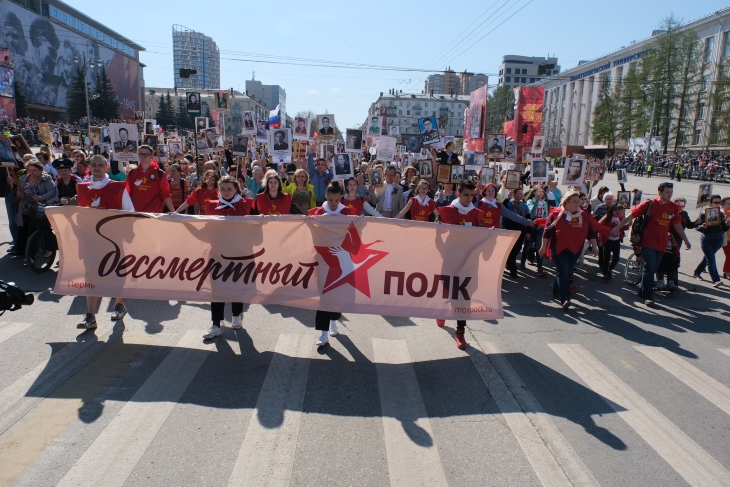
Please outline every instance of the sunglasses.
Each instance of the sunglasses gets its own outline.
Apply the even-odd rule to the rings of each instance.
[[[664,188],[673,188],[673,183],[664,183]]]

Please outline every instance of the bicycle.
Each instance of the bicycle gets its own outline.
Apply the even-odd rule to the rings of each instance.
[[[626,281],[629,285],[634,286],[638,285],[641,280],[642,264],[638,262],[637,256],[632,252],[626,260],[624,272],[624,276]]]

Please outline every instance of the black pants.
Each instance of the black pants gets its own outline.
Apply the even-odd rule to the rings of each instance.
[[[603,245],[600,250],[601,261],[600,264],[603,275],[606,276],[617,266],[620,256],[620,240],[612,240],[608,239]]]
[[[466,326],[466,321],[464,320],[457,320],[457,330],[459,330],[463,332]]]
[[[319,331],[325,331],[329,330],[330,322],[332,320],[339,320],[341,317],[341,313],[337,312],[333,312],[323,311],[317,310],[315,317],[315,329]]]
[[[510,252],[507,262],[507,269],[512,273],[517,273],[517,262],[516,264],[517,255],[522,248],[523,244],[525,240],[525,232],[521,232],[518,238]]]
[[[15,249],[19,254],[24,255],[29,235],[29,231],[30,217],[27,215],[22,215],[23,222],[23,226],[18,227],[18,238],[15,247]]]
[[[224,321],[224,314],[225,302],[211,302],[211,309],[212,321]],[[237,302],[239,303],[231,303],[232,315],[237,317],[243,313],[243,303]]]

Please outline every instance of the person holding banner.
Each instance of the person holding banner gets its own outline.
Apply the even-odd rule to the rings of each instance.
[[[130,211],[135,211],[132,200],[126,188],[126,182],[114,181],[110,180],[107,174],[109,168],[107,160],[102,155],[93,155],[89,161],[89,166],[91,174],[90,180],[77,184],[77,206],[101,209],[108,209]],[[87,312],[84,318],[77,325],[77,329],[94,329],[98,327],[95,315],[100,298],[93,296],[87,296]],[[127,313],[127,311],[122,298],[115,298],[115,304],[111,319],[115,321],[122,320]]]
[[[358,181],[353,177],[349,177],[346,182],[347,193],[343,197],[341,201],[346,207],[349,210],[353,211],[353,214],[362,215],[363,211],[364,211],[370,215],[378,217],[382,217],[382,215],[374,208],[370,205],[366,198],[358,196]]]
[[[250,202],[240,195],[241,188],[237,179],[231,176],[224,176],[218,183],[218,199],[209,201],[205,206],[205,215],[224,216],[246,216],[250,214]],[[212,339],[222,335],[221,323],[224,319],[225,302],[211,302],[211,311],[212,325],[206,334],[202,335],[204,339]],[[236,329],[242,329],[243,307],[243,302],[231,302],[232,320],[231,328]]]
[[[199,214],[204,215],[206,212],[209,201],[216,199],[218,195],[217,187],[220,179],[220,176],[218,171],[214,169],[208,169],[204,175],[204,183],[187,196],[186,202],[179,206],[176,211],[178,213],[184,213],[190,206],[199,205]]]
[[[469,226],[479,226],[483,216],[481,211],[475,208],[472,202],[474,196],[476,192],[476,185],[472,182],[468,180],[461,180],[457,193],[457,198],[449,205],[438,208],[439,217],[436,222],[449,224]],[[455,333],[455,341],[459,349],[466,349],[468,345],[464,336],[466,324],[466,320],[457,320],[457,327]],[[441,327],[445,326],[445,320],[437,319],[437,326]]]
[[[141,145],[138,150],[139,165],[127,175],[126,183],[128,191],[135,207],[139,212],[161,213],[164,205],[171,213],[175,211],[172,202],[169,182],[165,173],[156,162],[152,160],[153,150],[149,145]]]
[[[394,218],[404,218],[406,214],[410,211],[410,220],[423,222],[434,221],[439,215],[436,202],[429,197],[428,194],[430,189],[428,181],[422,179],[418,182],[416,190],[418,194],[414,197],[410,197],[405,207]],[[434,218],[431,218],[432,214]]]
[[[255,196],[255,206],[259,214],[264,216],[269,215],[291,214],[292,199],[291,195],[284,192],[280,177],[273,170],[266,173],[264,180],[264,188],[267,189]]]
[[[488,228],[501,228],[500,222],[502,217],[521,225],[526,226],[531,224],[529,219],[519,216],[497,200],[497,186],[493,183],[488,183],[484,188],[482,192],[482,199],[475,204],[475,208],[481,211],[483,215],[482,221],[480,226]]]

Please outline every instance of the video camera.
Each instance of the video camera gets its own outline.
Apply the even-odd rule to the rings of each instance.
[[[0,315],[6,311],[15,311],[21,309],[23,305],[31,305],[34,301],[34,295],[26,293],[21,289],[15,286],[14,283],[7,283],[0,280]]]

